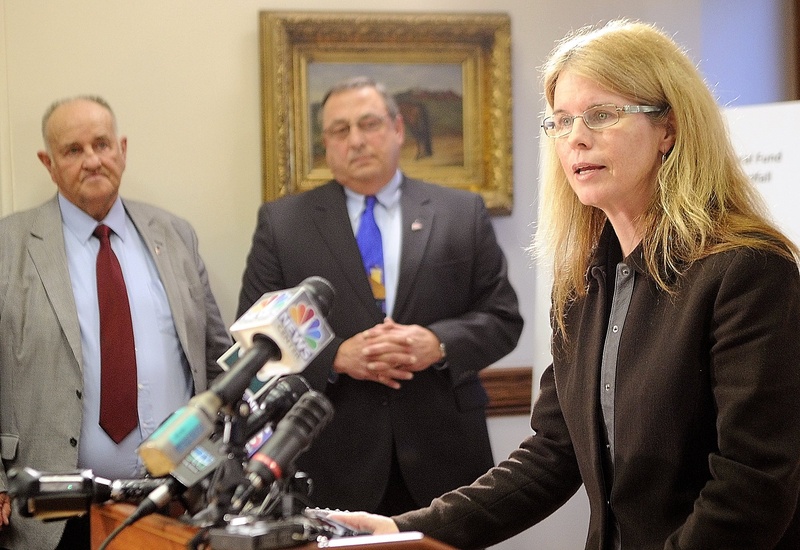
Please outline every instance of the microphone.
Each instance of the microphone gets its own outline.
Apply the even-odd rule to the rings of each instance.
[[[268,392],[264,395],[262,401],[256,403],[254,411],[250,413],[245,423],[243,439],[250,445],[263,440],[263,432],[269,431],[287,414],[302,395],[310,390],[308,383],[300,375],[289,375],[284,377]],[[209,437],[192,450],[170,474],[182,487],[176,487],[180,492],[170,496],[178,496],[189,487],[193,486],[213,472],[227,457],[225,446],[218,437]]]
[[[292,408],[304,394],[312,389],[304,378],[295,374],[282,377],[264,396],[262,400],[256,402],[245,426],[245,438],[248,442],[246,448],[248,456],[263,443],[267,431],[271,432],[274,427]]]
[[[173,499],[178,497],[215,471],[227,459],[227,454],[224,443],[217,438],[209,437],[191,451],[178,466],[165,478],[155,478],[161,481],[157,487],[151,487],[152,491],[137,500],[140,504],[134,515],[139,519],[165,506]],[[244,428],[244,439],[250,443],[262,440],[263,432],[269,430],[281,420],[291,409],[301,396],[311,389],[305,379],[298,375],[289,375],[280,379],[269,392],[263,395],[262,400],[254,404],[255,409],[247,418]]]
[[[101,497],[94,502],[104,502],[109,500],[115,502],[139,503],[143,500],[153,491],[167,483],[167,478],[116,479],[112,481],[107,485],[108,480],[99,477],[95,477],[95,481],[98,487],[102,487],[101,492],[97,491]],[[108,498],[103,498],[106,493],[110,493]]]
[[[290,468],[298,457],[310,447],[312,441],[330,420],[333,414],[333,406],[324,394],[311,390],[303,395],[281,421],[277,425],[272,435],[256,452],[251,458],[245,470],[249,484],[241,484],[235,491],[232,506],[234,510],[241,510],[254,491],[266,486],[283,477],[285,471]]]
[[[192,398],[187,405],[174,413],[136,449],[148,472],[155,477],[161,477],[173,471],[194,448],[214,431],[215,418],[220,409],[239,400],[255,375],[265,370],[274,375],[301,372],[333,338],[333,333],[326,320],[335,293],[329,282],[321,277],[310,277],[294,288],[264,294],[230,329],[244,351],[229,371],[221,375],[208,390]]]
[[[13,469],[9,471],[9,492],[15,500],[17,508],[22,516],[41,520],[47,522],[83,515],[88,512],[92,503],[100,503],[109,501],[120,502],[141,502],[148,494],[164,484],[165,480],[152,478],[117,480],[112,481],[98,476],[94,476],[91,470],[86,470],[64,473],[44,473],[29,467],[20,470]]]
[[[327,344],[333,338],[333,334],[325,318],[329,313],[335,292],[330,283],[322,277],[312,276],[304,280],[299,286],[290,289],[266,293],[245,312],[230,328],[231,334],[246,352],[257,345],[257,341],[265,337],[277,343],[282,355],[259,369],[259,378],[264,379],[268,376],[301,372]]]

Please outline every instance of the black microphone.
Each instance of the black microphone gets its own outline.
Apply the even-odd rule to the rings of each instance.
[[[240,511],[254,491],[266,486],[283,477],[285,471],[292,467],[296,459],[310,447],[312,441],[330,420],[334,412],[332,404],[324,394],[312,390],[304,394],[286,415],[277,425],[272,435],[251,458],[245,470],[248,483],[240,485],[235,491],[232,504],[233,510]]]
[[[273,426],[285,416],[298,401],[300,397],[311,389],[307,381],[299,375],[292,374],[281,377],[274,386],[252,405],[252,411],[247,419],[245,429],[245,438],[249,441],[254,437],[268,424]]]
[[[217,437],[209,437],[194,449],[189,454],[173,472],[165,478],[154,478],[162,481],[157,487],[151,487],[151,492],[137,501],[140,505],[133,515],[138,519],[167,505],[172,499],[180,497],[189,489],[212,474],[227,459],[226,445]],[[253,404],[254,409],[246,420],[244,428],[244,439],[249,442],[262,432],[278,423],[310,388],[305,379],[298,375],[289,375],[282,378],[267,392]]]
[[[139,503],[143,500],[153,491],[167,482],[167,478],[144,478],[122,479],[109,480],[95,476],[95,481],[99,498],[94,501],[100,503],[108,501],[116,502],[135,503]],[[109,494],[107,498],[103,498],[105,494]]]
[[[139,503],[150,493],[165,483],[165,479],[147,478],[137,479],[111,480],[94,475],[90,469],[63,473],[41,472],[29,467],[21,469],[11,469],[8,474],[10,495],[15,499],[17,508],[22,516],[48,521],[59,520],[86,514],[90,509],[91,503],[102,503],[106,501]]]
[[[333,338],[333,333],[325,319],[334,297],[334,290],[328,281],[320,277],[310,277],[294,288],[265,294],[232,325],[231,332],[244,350],[243,354],[229,370],[218,378],[208,390],[192,398],[186,406],[173,413],[137,450],[148,472],[155,477],[161,477],[173,471],[196,446],[213,432],[215,416],[221,408],[240,400],[255,375],[263,369],[274,375],[301,372]]]

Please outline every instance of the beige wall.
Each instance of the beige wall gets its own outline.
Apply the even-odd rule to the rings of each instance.
[[[227,323],[233,321],[240,281],[261,195],[260,93],[257,19],[259,10],[327,10],[333,3],[328,0],[135,0],[2,0],[0,7],[0,215],[31,207],[50,197],[56,190],[34,154],[41,147],[40,116],[52,99],[80,93],[97,93],[109,100],[117,113],[121,132],[128,136],[128,164],[122,194],[166,207],[190,220],[198,232],[212,285]],[[520,295],[521,306],[527,322],[520,345],[502,365],[534,365],[538,374],[548,363],[547,277],[538,277],[525,252],[535,218],[539,114],[542,109],[537,70],[555,41],[571,28],[623,15],[658,22],[692,52],[700,50],[701,11],[700,0],[582,0],[405,0],[339,0],[335,9],[343,11],[508,12],[512,21],[514,160],[515,209],[512,216],[494,219],[499,240],[509,258],[511,278]],[[581,548],[585,536],[586,508],[581,496],[565,511],[503,547]],[[529,431],[525,416],[493,420],[490,426],[497,459],[502,458]]]
[[[97,0],[2,0],[0,72],[0,214],[36,206],[56,191],[34,153],[41,147],[40,116],[54,98],[89,92],[105,96],[116,110],[122,132],[128,136],[128,166],[122,188],[123,195],[162,205],[189,219],[196,227],[215,291],[226,321],[233,321],[239,284],[261,196],[260,86],[257,19],[259,10],[324,10],[330,1],[298,0],[292,3],[260,0],[140,0],[136,2]],[[698,43],[699,27],[686,22],[698,20],[694,1],[671,2],[670,8],[643,8],[637,0],[606,2],[606,9],[586,8],[573,1],[501,0],[488,4],[483,0],[409,0],[401,5],[407,11],[507,11],[512,17],[513,57],[515,211],[511,217],[497,220],[497,231],[512,264],[512,279],[522,295],[528,323],[524,344],[505,364],[532,365],[532,287],[534,277],[523,251],[529,239],[534,212],[539,103],[538,68],[556,38],[573,26],[620,14],[659,20],[681,33],[690,45]],[[397,10],[397,2],[344,0],[335,4],[341,11]]]

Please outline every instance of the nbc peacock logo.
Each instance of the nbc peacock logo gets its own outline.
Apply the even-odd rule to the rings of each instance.
[[[246,312],[242,319],[248,322],[261,321],[269,318],[284,309],[292,296],[288,291],[279,291],[266,294]]]
[[[323,336],[321,322],[314,309],[307,304],[303,303],[290,306],[289,311],[291,318],[298,330],[304,342],[312,351],[318,348]]]
[[[275,292],[270,294],[261,304],[262,309],[269,312],[278,311],[282,310],[290,300],[292,296],[289,292],[283,291],[281,292]]]

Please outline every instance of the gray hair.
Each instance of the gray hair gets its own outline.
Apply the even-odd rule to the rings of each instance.
[[[113,127],[115,135],[117,131],[116,117],[109,103],[103,98],[99,96],[86,94],[87,95],[81,95],[69,97],[57,100],[50,105],[45,112],[42,118],[41,130],[45,146],[48,152],[50,151],[49,146],[49,141],[47,135],[47,126],[52,115],[57,108],[68,103],[75,101],[87,101],[95,103],[107,110],[111,114]]]
[[[388,115],[394,120],[399,114],[399,107],[394,97],[389,93],[384,85],[369,77],[363,76],[358,76],[344,80],[335,84],[327,91],[322,100],[321,104],[320,113],[331,96],[348,90],[352,90],[364,88],[374,88],[382,97],[387,108]]]

